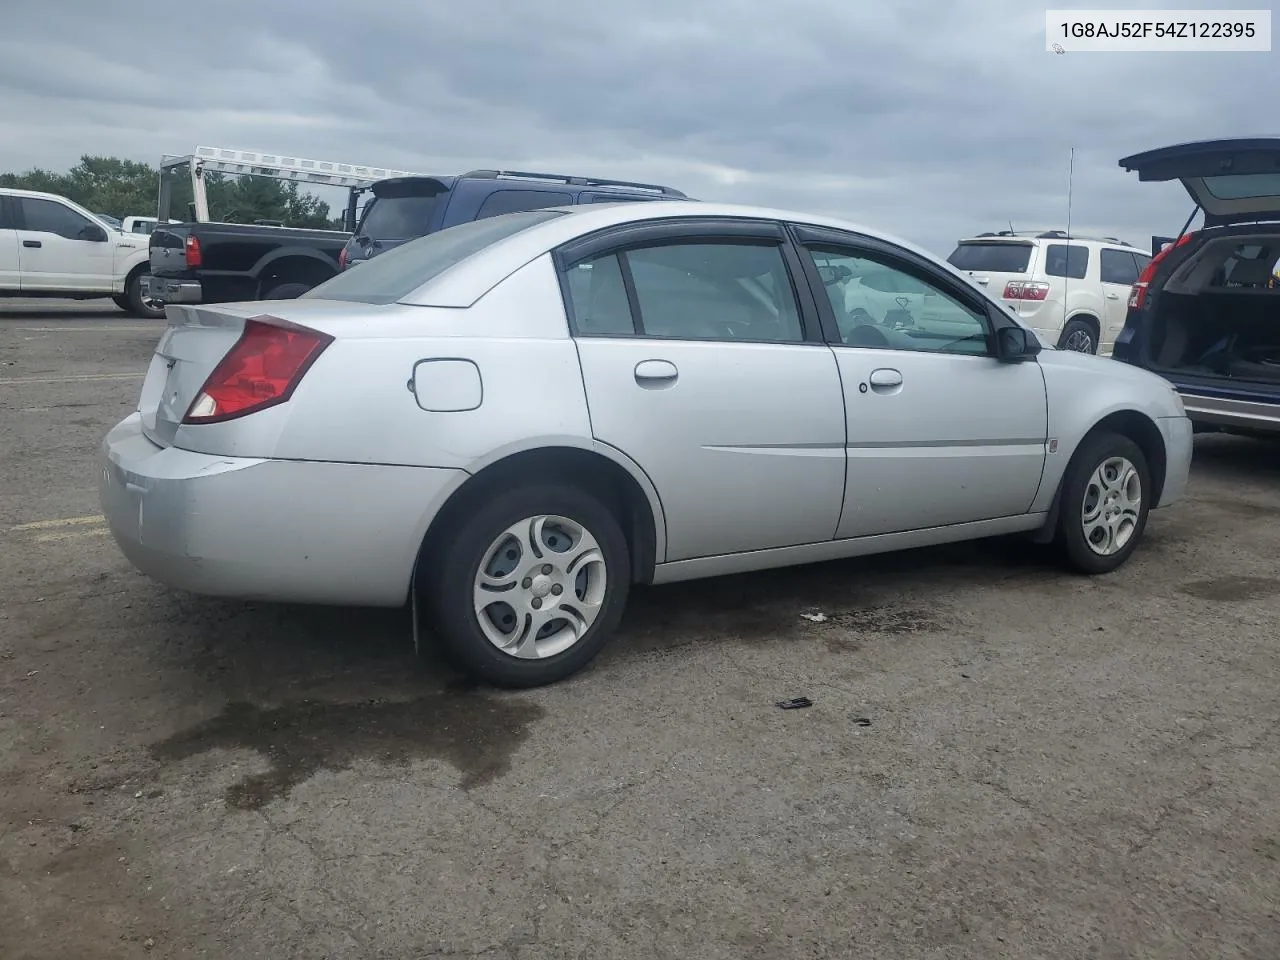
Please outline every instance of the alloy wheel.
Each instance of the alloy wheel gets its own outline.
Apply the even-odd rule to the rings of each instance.
[[[1141,476],[1135,465],[1123,456],[1105,458],[1093,472],[1085,488],[1081,516],[1084,538],[1091,550],[1101,556],[1110,556],[1122,550],[1136,532],[1141,512],[1143,490]]]

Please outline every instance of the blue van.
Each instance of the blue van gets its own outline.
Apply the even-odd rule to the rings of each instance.
[[[348,269],[398,245],[457,224],[508,213],[555,206],[613,202],[690,199],[681,191],[666,186],[574,176],[493,170],[475,170],[459,176],[405,176],[378,181],[369,188],[373,195],[367,202],[354,229],[339,257],[339,269]]]

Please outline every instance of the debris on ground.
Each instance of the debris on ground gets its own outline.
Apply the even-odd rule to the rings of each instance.
[[[809,613],[801,614],[801,617],[811,622],[818,623],[826,622],[829,618],[826,614],[820,612],[816,613]]]
[[[812,706],[812,702],[809,698],[801,696],[787,700],[778,701],[776,705],[785,710],[806,708]]]

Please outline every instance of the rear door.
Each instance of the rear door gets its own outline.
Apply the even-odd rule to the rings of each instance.
[[[19,257],[23,290],[36,291],[101,292],[107,295],[113,291],[115,245],[106,230],[67,204],[51,198],[19,197]]]
[[[1137,173],[1141,182],[1179,180],[1204,214],[1204,227],[1210,227],[1245,222],[1280,219],[1280,137],[1227,139],[1191,142],[1154,149],[1122,158],[1118,164],[1125,170]]]
[[[1104,294],[1102,329],[1100,340],[1100,352],[1109,352],[1126,321],[1129,294],[1140,273],[1140,265],[1134,252],[1126,250],[1105,247],[1100,249],[1100,277]]]
[[[593,434],[637,462],[655,484],[667,518],[667,562],[831,540],[837,526],[844,486],[845,417],[840,377],[833,353],[822,341],[810,299],[799,303],[793,282],[795,259],[779,223],[767,221],[708,221],[630,226],[572,244],[557,255],[581,364]]]
[[[21,288],[20,273],[19,243],[14,212],[15,199],[0,193],[0,290],[9,291],[17,291]]]

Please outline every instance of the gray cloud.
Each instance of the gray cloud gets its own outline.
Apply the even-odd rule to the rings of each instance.
[[[897,233],[945,254],[957,237],[990,228],[1065,226],[1068,150],[1075,146],[1073,224],[1145,244],[1149,235],[1179,228],[1191,207],[1179,186],[1140,184],[1116,165],[1121,155],[1165,143],[1254,132],[1258,98],[1277,76],[1271,54],[1046,54],[1043,7],[1016,0],[968,0],[962,3],[717,0],[443,4],[390,0],[364,6],[331,0],[286,5],[224,0],[215,6],[62,0],[6,12],[0,43],[0,169],[66,168],[85,152],[115,154],[151,162],[205,143],[443,173],[484,166],[548,169],[671,183],[696,196],[832,212]]]

